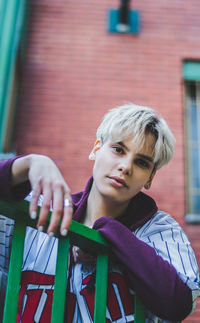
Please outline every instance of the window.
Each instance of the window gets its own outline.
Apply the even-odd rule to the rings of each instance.
[[[192,81],[185,81],[185,112],[186,147],[186,164],[187,184],[186,193],[187,191],[186,202],[186,206],[187,210],[186,219],[187,222],[200,222],[200,82]]]
[[[190,223],[200,222],[200,61],[186,61],[183,65],[183,70],[185,102],[185,138],[186,176],[186,184],[187,182],[186,191],[186,221]]]

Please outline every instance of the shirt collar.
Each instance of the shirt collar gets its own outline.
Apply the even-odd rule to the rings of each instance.
[[[139,227],[143,225],[156,213],[158,209],[156,204],[154,200],[149,196],[142,192],[140,192],[133,198],[132,198],[125,213],[116,219],[129,228],[133,231]],[[74,207],[74,211],[73,220],[78,222],[82,222],[84,218],[87,204],[87,200],[92,186],[93,181],[93,177],[90,177],[85,187],[84,191],[72,195],[72,198]]]

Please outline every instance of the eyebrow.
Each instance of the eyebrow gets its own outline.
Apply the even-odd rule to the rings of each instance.
[[[120,145],[127,150],[129,150],[127,146],[121,141],[116,143]]]
[[[146,160],[154,164],[154,159],[151,157],[143,154],[137,153],[137,156]],[[121,141],[117,143],[127,150],[129,150],[127,146]]]

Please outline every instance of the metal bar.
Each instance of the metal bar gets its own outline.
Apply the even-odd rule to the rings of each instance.
[[[64,322],[65,304],[66,295],[67,281],[68,262],[69,256],[69,238],[63,239],[61,238],[59,241],[57,258],[56,271],[54,289],[53,299],[52,312],[51,323],[60,323]]]
[[[96,272],[96,280],[95,295],[94,316],[94,323],[104,323],[106,320],[106,313],[107,293],[107,289],[108,269],[108,255],[106,254],[101,254],[103,255],[98,255],[97,259]]]
[[[145,308],[141,301],[140,300],[136,294],[135,296],[135,304],[134,308],[135,308],[134,318],[134,322],[137,323],[145,323]]]
[[[10,261],[8,278],[6,296],[4,310],[3,323],[16,323],[17,308],[18,304],[18,299],[20,286],[21,272],[23,257],[24,240],[25,236],[26,224],[18,220],[15,225],[13,238],[12,245],[11,256]]]

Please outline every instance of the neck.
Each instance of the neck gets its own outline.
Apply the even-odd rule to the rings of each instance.
[[[94,185],[93,184],[90,193],[88,197],[86,213],[84,224],[90,227],[92,227],[95,221],[100,218],[103,217],[109,217],[116,218],[122,214],[128,206],[128,202],[121,204],[114,201],[97,193]]]

